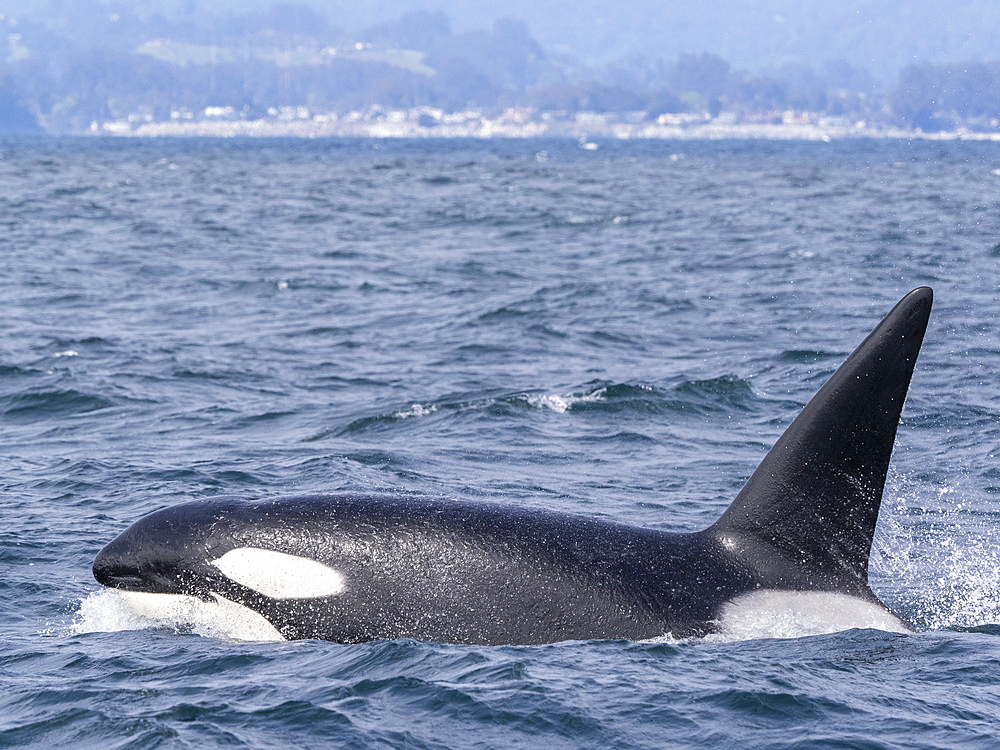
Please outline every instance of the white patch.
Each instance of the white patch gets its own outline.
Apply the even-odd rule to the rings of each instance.
[[[854,628],[875,629],[897,633],[913,632],[906,624],[883,606],[846,595],[829,592],[809,592],[770,590],[761,590],[737,597],[723,605],[718,638],[722,640],[743,640],[763,638],[793,638],[830,633]]]
[[[342,574],[329,566],[308,558],[255,547],[244,547],[229,551],[211,563],[230,579],[273,599],[292,599],[324,597],[343,593],[346,583]]]
[[[607,388],[601,387],[587,394],[580,396],[569,395],[563,396],[553,394],[531,395],[526,396],[526,400],[533,408],[545,408],[558,413],[566,413],[574,404],[600,401],[605,398]]]
[[[392,415],[394,418],[401,419],[426,416],[436,412],[438,407],[436,405],[424,406],[418,403],[414,403],[409,410],[401,411],[397,412]]]
[[[209,602],[187,595],[138,592],[110,589],[103,589],[82,600],[77,618],[72,627],[74,633],[114,632],[164,627],[189,629],[199,635],[240,641],[269,642],[285,640],[279,631],[265,618],[257,612],[213,593],[214,602]]]

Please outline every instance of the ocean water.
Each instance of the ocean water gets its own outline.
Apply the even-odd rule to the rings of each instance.
[[[138,141],[37,139],[0,141],[0,747],[575,747],[945,748],[996,747],[1000,727],[1000,145],[946,142],[601,142],[591,151],[571,141]],[[935,306],[901,422],[871,562],[872,587],[917,633],[903,635],[860,629],[834,632],[789,613],[723,637],[485,647],[399,641],[351,645],[241,640],[228,624],[185,612],[157,619],[139,617],[90,578],[96,551],[139,516],[176,502],[225,494],[280,495],[332,491],[412,493],[553,509],[673,531],[698,530],[715,520],[798,410],[901,295],[925,283],[935,288]]]

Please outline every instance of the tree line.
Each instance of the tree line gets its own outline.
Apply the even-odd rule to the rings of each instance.
[[[281,107],[307,107],[310,111],[343,113],[374,108],[403,109],[425,106],[451,111],[476,109],[488,114],[514,106],[552,112],[642,113],[651,120],[664,113],[698,113],[713,117],[725,112],[745,119],[789,110],[814,112],[873,124],[937,130],[963,126],[996,131],[1000,117],[1000,63],[980,62],[961,65],[919,64],[904,69],[894,87],[878,87],[865,72],[841,61],[818,66],[788,65],[762,74],[739,70],[715,54],[684,54],[671,58],[635,57],[600,66],[586,65],[568,55],[544,50],[521,21],[499,20],[488,29],[455,33],[444,14],[421,11],[351,34],[305,7],[285,3],[253,18],[224,19],[211,28],[176,25],[155,16],[116,15],[74,25],[74,35],[27,22],[7,23],[8,50],[0,69],[0,131],[83,132],[92,122],[123,119],[131,115],[164,121],[179,112],[203,113],[206,107],[230,108],[236,117],[258,118]]]

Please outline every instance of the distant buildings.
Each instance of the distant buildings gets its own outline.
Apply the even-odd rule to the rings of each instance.
[[[343,114],[315,112],[304,106],[269,107],[264,116],[256,117],[227,105],[211,105],[196,113],[183,109],[170,111],[169,119],[156,120],[147,113],[134,113],[122,119],[92,122],[89,132],[94,135],[145,137],[311,137],[428,138],[508,138],[561,137],[585,140],[592,139],[725,139],[738,138],[827,141],[844,138],[951,138],[1000,140],[1000,133],[962,130],[930,133],[890,126],[872,127],[864,121],[806,111],[788,110],[741,114],[724,111],[714,118],[705,113],[662,113],[654,117],[645,112],[616,113],[540,111],[527,107],[511,107],[490,115],[477,108],[451,112],[435,107],[392,109],[379,106]]]

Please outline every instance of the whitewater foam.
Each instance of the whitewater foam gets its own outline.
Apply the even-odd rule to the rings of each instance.
[[[392,416],[397,419],[403,419],[426,416],[431,414],[437,411],[438,407],[434,405],[425,406],[414,402],[408,410],[395,412]]]
[[[891,486],[884,503],[874,542],[871,565],[874,589],[878,592],[880,580],[891,584],[894,590],[882,596],[883,600],[922,630],[937,630],[974,627],[1000,622],[1000,532],[993,514],[986,511],[975,490],[966,486],[966,479],[962,478],[928,491],[926,485],[910,482],[905,475],[890,473]]]
[[[583,395],[560,395],[554,394],[530,395],[526,397],[527,403],[536,408],[545,408],[560,413],[565,413],[577,403],[595,402],[603,399],[606,393],[606,387],[602,387]]]

